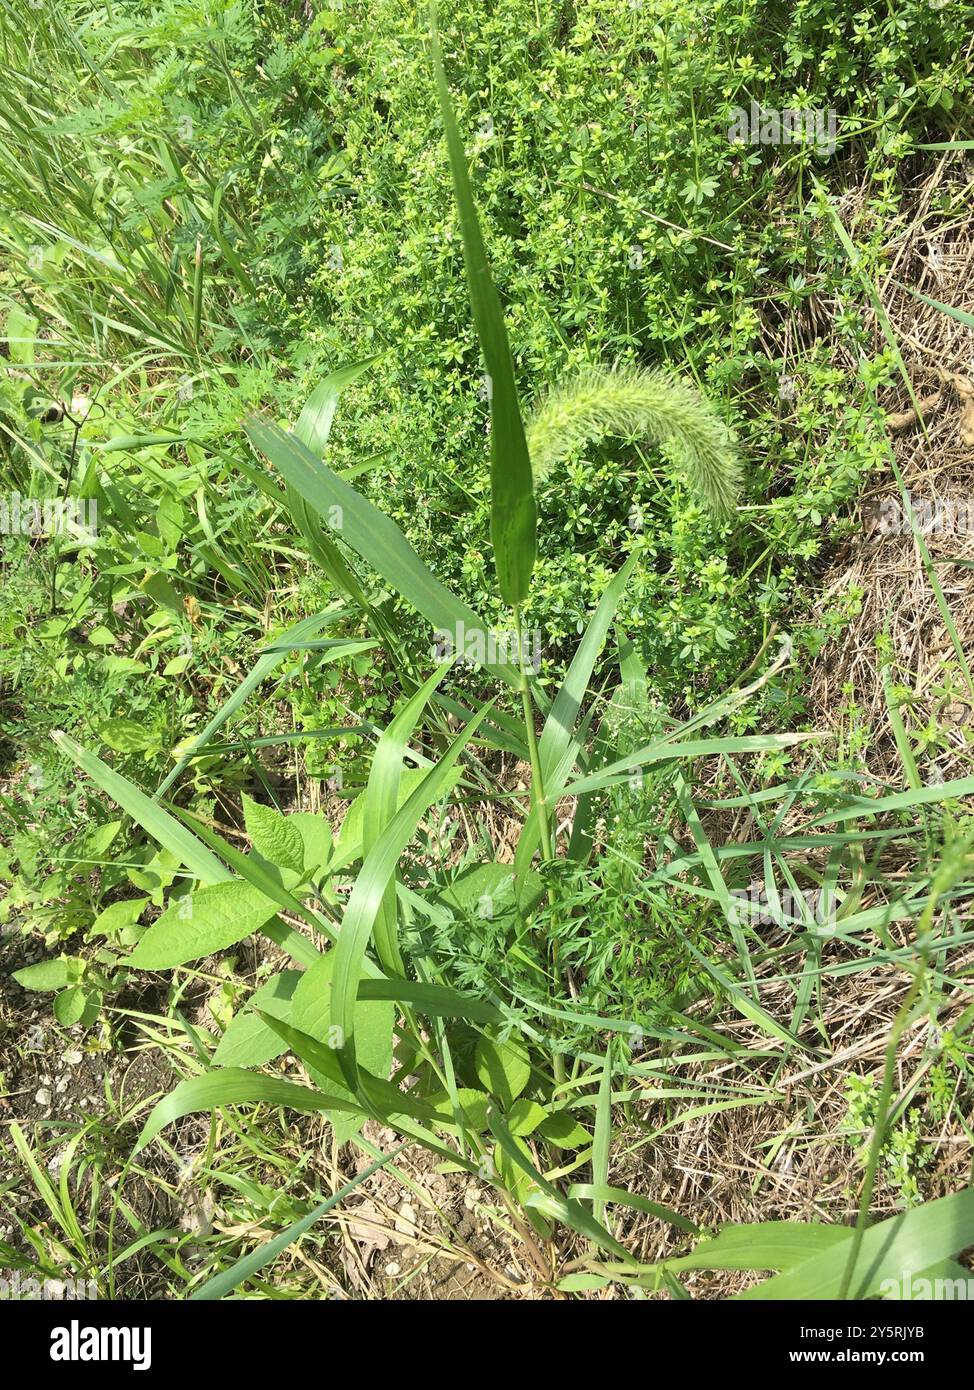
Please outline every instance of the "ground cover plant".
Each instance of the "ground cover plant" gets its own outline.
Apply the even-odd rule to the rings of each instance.
[[[59,8],[25,31],[4,4],[9,85],[0,117],[12,160],[0,231],[8,250],[4,430],[8,507],[71,499],[78,513],[56,536],[5,536],[6,948],[35,1014],[10,1018],[12,1094],[35,1088],[36,1124],[12,1123],[3,1252],[14,1268],[179,1296],[405,1295],[439,1263],[470,1266],[504,1295],[866,1299],[964,1284],[974,1225],[969,1156],[970,775],[965,714],[974,700],[966,625],[954,598],[965,560],[931,553],[889,438],[928,426],[912,345],[883,298],[913,273],[902,244],[925,235],[964,259],[969,36],[953,6],[841,22],[801,6],[768,28],[763,7],[594,5],[543,20],[512,0],[489,14],[443,13],[444,61],[431,15],[324,9],[299,26],[285,6]],[[888,606],[870,634],[880,712],[861,720],[854,685],[816,704],[814,667],[850,638],[864,596],[850,585],[823,599],[815,564],[861,530],[858,494],[890,473],[937,626],[935,675],[920,681],[888,635]],[[74,1127],[50,1110],[58,1085],[30,1065],[40,1018],[76,1043],[78,1059],[136,1058],[136,1095],[103,1070],[104,1117]],[[838,153],[728,141],[731,113],[785,71],[778,107],[840,103]],[[914,309],[959,334],[939,395],[964,440],[970,285],[962,272],[940,296],[904,291]],[[750,1191],[720,1196],[732,1129],[753,1115]],[[713,1179],[675,1182],[686,1164],[665,1154],[704,1130]],[[417,1259],[373,1268],[390,1222]],[[428,1214],[381,1218],[393,1178]],[[44,65],[73,76],[63,108],[53,110]],[[458,1192],[478,1221],[465,1237],[443,1211]],[[529,65],[509,38],[526,24]]]

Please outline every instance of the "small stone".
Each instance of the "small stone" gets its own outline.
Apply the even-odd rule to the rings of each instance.
[[[36,1092],[35,1099],[36,1104],[45,1108],[51,1105],[51,1091],[46,1087],[42,1087]]]
[[[415,1209],[408,1201],[404,1201],[400,1207],[395,1222],[396,1233],[408,1235],[412,1233],[417,1223]]]

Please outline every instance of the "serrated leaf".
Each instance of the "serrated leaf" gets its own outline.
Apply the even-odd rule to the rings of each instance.
[[[297,828],[303,843],[304,870],[306,874],[314,874],[327,867],[333,855],[334,847],[331,826],[324,815],[307,812],[299,812],[291,815],[288,819]]]
[[[252,885],[241,880],[232,880],[206,886],[183,898],[171,903],[168,909],[143,935],[129,959],[129,964],[140,969],[157,970],[170,969],[232,946],[258,930],[277,915],[277,905]]]
[[[257,853],[274,865],[303,876],[304,870],[304,843],[299,827],[293,823],[293,819],[271,807],[257,802],[244,793],[242,799],[246,829]]]

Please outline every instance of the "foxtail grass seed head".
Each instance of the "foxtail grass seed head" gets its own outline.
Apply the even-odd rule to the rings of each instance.
[[[583,447],[611,437],[645,439],[657,444],[668,441],[675,452],[677,467],[701,501],[718,517],[732,513],[739,492],[740,464],[734,435],[712,408],[690,385],[661,371],[624,366],[609,368],[590,366],[568,382],[553,389],[533,413],[527,424],[527,441],[536,483],[546,480],[560,462]]]

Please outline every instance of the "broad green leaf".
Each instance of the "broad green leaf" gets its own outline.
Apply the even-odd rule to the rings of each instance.
[[[277,916],[277,905],[250,884],[239,880],[208,885],[171,903],[164,914],[143,935],[129,958],[129,964],[140,969],[159,970],[170,969],[225,949],[257,931]]]
[[[482,1036],[477,1042],[474,1055],[474,1065],[477,1076],[484,1088],[499,1100],[507,1112],[527,1085],[531,1070],[527,1051],[520,1045],[511,1041],[501,1042]]]
[[[467,169],[466,156],[454,114],[434,18],[432,48],[439,104],[444,125],[462,237],[467,284],[475,324],[486,368],[491,411],[491,533],[500,595],[507,604],[519,606],[527,596],[536,556],[536,509],[531,468],[518,399],[512,359],[500,301],[492,279]]]
[[[157,737],[151,729],[146,729],[145,725],[123,718],[116,718],[103,721],[98,725],[98,732],[103,742],[116,751],[127,753],[144,751],[157,744]]]
[[[112,820],[94,828],[83,835],[72,848],[72,852],[66,856],[70,861],[78,863],[100,863],[115,840],[121,827],[121,820]]]
[[[168,610],[181,619],[184,614],[184,607],[180,596],[166,575],[160,571],[149,576],[143,583],[141,587],[152,599],[158,607]],[[155,539],[146,537],[144,544]],[[163,552],[163,547],[159,546],[160,556]]]
[[[304,872],[304,841],[299,827],[294,823],[294,819],[269,806],[257,802],[244,792],[242,800],[246,830],[257,853],[277,867],[290,870],[302,877]]]
[[[520,1205],[527,1206],[530,1195],[540,1193],[534,1178],[531,1151],[522,1137],[511,1134],[507,1145],[496,1143],[492,1156],[497,1175],[505,1189],[512,1194]],[[523,1164],[518,1162],[515,1154],[524,1160]]]
[[[456,1090],[457,1103],[464,1126],[476,1132],[484,1132],[488,1127],[487,1113],[490,1103],[490,1097],[482,1091],[461,1087]],[[446,1091],[441,1091],[427,1097],[427,1102],[431,1105],[443,1122],[454,1128],[456,1127],[456,1115],[452,1099]]]
[[[338,1047],[343,1039],[331,1036],[333,972],[337,953],[333,950],[323,955],[318,962],[303,974],[294,992],[292,1012],[288,1021],[297,1030],[320,1043],[327,1041]],[[355,1011],[356,1048],[360,1066],[367,1072],[384,1080],[388,1077],[393,1057],[393,1034],[396,1012],[393,1003],[387,999],[363,1000],[360,995]],[[336,1136],[342,1143],[347,1135],[336,1125]],[[333,1071],[329,1075],[333,1086],[342,1073]]]
[[[549,1142],[560,1148],[575,1150],[586,1147],[592,1143],[593,1137],[579,1122],[572,1112],[565,1110],[557,1110],[548,1114],[539,1126],[539,1133]]]
[[[548,1113],[543,1106],[523,1096],[515,1101],[507,1115],[507,1120],[510,1131],[515,1137],[523,1137],[531,1134],[538,1129]]]
[[[77,982],[84,972],[84,962],[78,957],[61,956],[57,958],[40,962],[13,972],[13,978],[24,988],[32,991],[43,992],[55,991]]]
[[[115,935],[134,925],[150,900],[145,896],[132,899],[127,899],[111,904],[100,912],[89,929],[89,936],[102,935],[108,937]]]
[[[305,870],[308,875],[313,876],[328,867],[334,852],[334,846],[330,824],[324,815],[308,812],[296,812],[288,818],[296,827],[302,839]]]
[[[88,997],[86,992],[80,985],[60,992],[56,997],[54,1003],[54,1012],[58,1023],[63,1027],[71,1027],[82,1019],[88,1003]]]
[[[454,911],[458,911],[465,916],[487,920],[497,920],[516,911],[526,915],[531,912],[543,896],[545,886],[539,875],[529,868],[524,874],[518,895],[514,865],[492,862],[475,865],[459,874],[440,891],[440,900]]]
[[[357,1105],[360,1113],[367,1107],[387,1122],[393,1117],[409,1116],[423,1120],[434,1119],[436,1114],[428,1102],[407,1092],[388,1080],[360,1068],[357,1075],[359,1085]],[[286,1042],[295,1055],[305,1062],[321,1086],[344,1097],[348,1094],[338,1054],[329,1046],[290,1025],[268,1015],[264,1015],[270,1025]]]
[[[291,1019],[293,995],[303,972],[286,970],[273,977],[252,994],[246,1005],[236,1013],[222,1036],[213,1057],[214,1064],[220,1066],[255,1067],[275,1059],[286,1051],[287,1045],[259,1014],[257,1010],[286,1022]]]

